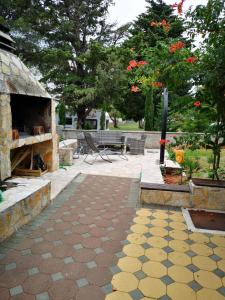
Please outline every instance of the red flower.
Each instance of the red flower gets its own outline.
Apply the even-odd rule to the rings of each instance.
[[[196,101],[195,103],[194,101],[194,106],[196,107],[200,107],[201,106],[201,102],[200,101]]]
[[[170,6],[173,8],[177,8],[178,14],[181,15],[183,11],[183,5],[185,0],[181,0],[179,3],[175,3]]]
[[[154,87],[159,87],[159,88],[163,86],[164,85],[160,82],[153,82],[152,85]]]
[[[145,61],[140,61],[136,64],[139,66],[143,66],[147,64],[147,62]]]
[[[131,71],[132,69],[133,68],[129,65],[127,68],[128,71]]]
[[[169,51],[170,53],[174,53],[179,49],[185,48],[184,47],[185,45],[186,44],[180,41],[179,41],[175,43],[171,45],[170,44]]]
[[[158,26],[158,22],[150,22],[150,26],[154,27],[157,26]]]
[[[166,145],[165,144],[170,142],[170,140],[162,139],[158,142],[162,145]]]
[[[129,65],[133,68],[137,66],[137,62],[135,60],[131,60],[129,63]]]
[[[189,57],[185,60],[187,61],[185,62],[192,63],[196,62],[197,58],[193,56],[194,57]]]
[[[136,93],[140,90],[139,89],[138,87],[133,85],[131,88],[131,91],[135,93]]]

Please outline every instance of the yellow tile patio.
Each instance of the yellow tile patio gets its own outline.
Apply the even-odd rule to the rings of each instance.
[[[118,264],[118,273],[113,276],[112,282],[113,292],[106,296],[106,300],[127,300],[131,299],[150,300],[156,299],[187,300],[225,300],[225,237],[216,235],[210,235],[202,233],[195,233],[188,231],[181,212],[180,211],[150,208],[138,209],[130,229],[132,232],[127,237],[127,241],[123,248],[124,257],[119,259]]]

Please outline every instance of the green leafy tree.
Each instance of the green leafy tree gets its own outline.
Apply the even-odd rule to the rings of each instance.
[[[24,60],[37,67],[43,76],[43,81],[48,84],[50,91],[57,94],[60,94],[62,99],[70,109],[72,113],[76,112],[78,116],[78,128],[84,127],[86,117],[93,108],[98,107],[102,99],[97,97],[96,86],[96,71],[100,62],[105,60],[105,53],[103,45],[116,44],[126,33],[126,25],[114,31],[112,25],[107,25],[106,18],[109,5],[112,4],[112,0],[67,0],[57,1],[53,0],[33,1],[29,0],[25,1],[15,0],[0,0],[1,14],[0,21],[9,26],[18,46],[19,53],[21,53]]]

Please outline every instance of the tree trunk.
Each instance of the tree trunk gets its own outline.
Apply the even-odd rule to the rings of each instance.
[[[86,116],[86,114],[85,107],[81,107],[77,109],[77,129],[84,129],[85,122]]]
[[[116,116],[115,118],[114,116],[113,121],[114,128],[118,128],[118,122]]]

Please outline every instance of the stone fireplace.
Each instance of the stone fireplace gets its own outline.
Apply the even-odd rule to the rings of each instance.
[[[34,77],[30,71],[14,53],[14,42],[9,35],[8,30],[4,27],[0,25],[0,182],[10,177],[14,168],[12,165],[19,167],[22,163],[22,168],[32,169],[32,157],[38,155],[41,157],[48,171],[55,171],[58,167],[58,140],[56,132],[55,117],[55,104],[52,98],[38,81]],[[26,151],[28,154],[18,165],[18,158],[20,153],[21,158]]]

